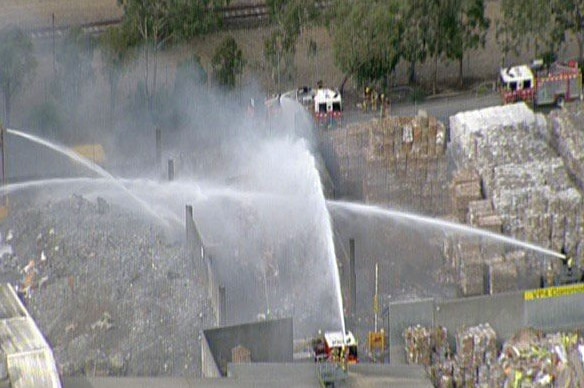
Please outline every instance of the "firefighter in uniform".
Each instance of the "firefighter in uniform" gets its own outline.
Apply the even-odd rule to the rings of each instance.
[[[348,347],[346,346],[342,346],[340,353],[340,363],[341,367],[345,372],[347,369],[348,349]]]
[[[363,111],[365,113],[368,111],[370,103],[371,97],[371,89],[367,86],[366,88],[365,86],[363,103],[362,105]]]

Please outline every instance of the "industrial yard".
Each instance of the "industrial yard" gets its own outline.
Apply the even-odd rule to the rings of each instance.
[[[580,67],[575,60],[557,67],[565,73],[527,71],[519,82],[509,69],[501,70],[503,85],[488,81],[452,93],[453,71],[448,60],[419,66],[420,85],[429,86],[433,70],[441,74],[441,94],[410,102],[397,87],[383,97],[350,76],[345,94],[332,85],[345,74],[333,65],[333,48],[320,26],[303,31],[294,78],[276,79],[258,45],[270,31],[265,3],[238,1],[213,12],[229,16],[226,30],[192,39],[191,46],[139,52],[120,75],[117,105],[104,47],[85,64],[100,70],[87,75],[92,84],[78,84],[57,98],[53,88],[66,67],[58,54],[70,26],[82,26],[81,36],[98,36],[122,22],[124,11],[115,1],[80,2],[73,6],[61,0],[51,0],[41,6],[10,1],[0,7],[0,27],[19,23],[33,39],[42,82],[31,83],[16,97],[11,122],[0,125],[1,164],[0,217],[0,385],[72,387],[141,386],[221,386],[520,387],[580,388],[584,379],[584,123]],[[249,61],[231,90],[220,83],[210,49],[232,30]],[[493,63],[493,39],[465,67],[469,78],[486,79],[492,66],[476,66],[484,55]],[[391,83],[407,78],[408,67],[401,63],[392,73]],[[499,15],[499,0],[485,4],[489,16]],[[322,50],[316,58],[302,52],[309,43]],[[300,82],[316,83],[315,72],[325,78],[313,87],[296,88]],[[294,89],[282,93],[282,87],[294,83]],[[6,100],[2,114],[11,113]]]

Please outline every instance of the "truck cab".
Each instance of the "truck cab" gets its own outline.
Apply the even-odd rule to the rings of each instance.
[[[512,103],[518,101],[530,101],[533,99],[535,82],[535,77],[530,67],[526,65],[520,65],[501,69],[500,74],[499,81],[505,104],[506,103]]]
[[[341,95],[338,91],[324,88],[317,89],[313,99],[313,112],[315,119],[319,126],[331,126],[340,125],[342,118],[342,99]]]
[[[347,363],[352,364],[358,363],[358,344],[352,332],[347,330],[343,336],[343,331],[330,331],[316,338],[313,342],[313,349],[315,357],[315,361],[331,361],[335,362],[344,352]]]

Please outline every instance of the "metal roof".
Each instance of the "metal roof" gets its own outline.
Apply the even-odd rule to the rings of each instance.
[[[11,285],[7,284],[0,284],[0,348],[6,356],[6,365],[9,379],[12,387],[61,387],[61,384],[52,351],[42,334],[18,297]]]

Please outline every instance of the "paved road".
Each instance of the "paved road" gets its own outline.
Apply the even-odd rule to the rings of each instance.
[[[484,108],[492,106],[501,105],[501,99],[499,93],[490,93],[482,96],[478,96],[473,93],[466,93],[452,96],[430,99],[420,104],[404,103],[397,103],[392,105],[391,110],[391,115],[406,116],[413,116],[420,110],[425,110],[429,115],[434,116],[446,124],[449,122],[449,117],[459,112]],[[378,113],[369,113],[365,114],[358,110],[354,109],[348,109],[345,114],[345,119],[347,123],[364,121],[374,117]]]

